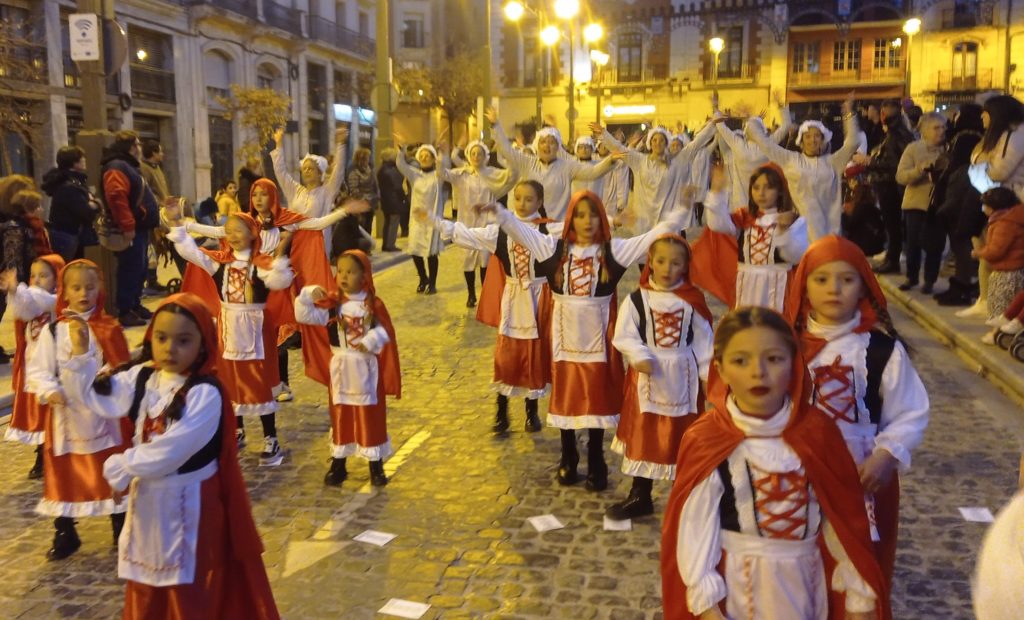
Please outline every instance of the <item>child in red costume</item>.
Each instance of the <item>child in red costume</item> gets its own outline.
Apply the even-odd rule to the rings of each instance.
[[[388,481],[383,469],[383,460],[393,453],[386,425],[386,396],[401,397],[401,378],[395,331],[385,305],[376,294],[369,257],[361,250],[348,250],[339,257],[336,281],[340,294],[332,294],[317,286],[304,287],[295,302],[295,316],[300,323],[327,327],[331,345],[331,360],[321,359],[320,363],[328,366],[331,380],[328,387],[332,432],[332,464],[325,478],[325,485],[340,486],[347,477],[346,460],[348,456],[360,456],[368,461],[373,486],[385,486]]]
[[[715,334],[714,363],[709,379],[709,409],[687,430],[680,448],[677,475],[664,519],[661,558],[665,620],[744,618],[819,620],[848,618],[888,620],[890,614],[887,588],[873,551],[856,468],[836,427],[824,413],[808,403],[809,385],[794,333],[781,315],[763,308],[747,307],[735,310],[721,320]],[[828,589],[842,594],[830,598]]]
[[[36,460],[28,475],[30,479],[42,478],[42,466],[45,418],[48,414],[48,407],[40,403],[36,395],[26,389],[26,359],[33,358],[40,332],[56,320],[55,308],[56,302],[57,275],[66,263],[58,254],[45,254],[31,263],[28,284],[18,283],[15,270],[6,271],[0,278],[0,290],[7,292],[7,303],[15,318],[16,351],[12,364],[12,386],[14,393],[14,402],[10,422],[4,438],[8,441],[14,441],[34,446],[36,451]]]
[[[55,517],[56,532],[53,545],[47,555],[50,560],[64,559],[75,552],[81,545],[75,526],[75,517],[110,515],[115,543],[123,525],[125,505],[113,492],[102,474],[102,464],[112,455],[123,451],[130,445],[131,425],[99,417],[66,395],[61,382],[60,369],[72,357],[67,319],[74,317],[84,320],[91,331],[91,355],[98,367],[120,365],[128,360],[129,353],[122,326],[104,311],[105,296],[98,266],[89,261],[77,260],[66,265],[58,275],[56,314],[60,320],[40,331],[34,353],[27,361],[26,387],[36,394],[42,404],[50,405],[44,424],[43,480],[44,484],[43,496],[36,508],[36,513]]]
[[[192,618],[275,620],[279,618],[261,557],[263,548],[252,517],[247,491],[238,465],[232,408],[216,375],[220,342],[210,311],[198,297],[184,292],[167,298],[157,309],[145,335],[142,360],[95,379],[98,369],[95,359],[87,355],[91,336],[82,321],[74,321],[69,329],[73,356],[62,369],[61,377],[73,397],[98,416],[131,421],[135,446],[106,459],[102,474],[118,494],[128,495],[128,520],[119,540],[118,577],[127,580],[123,618],[142,620]]]
[[[612,343],[629,366],[619,426],[611,446],[612,450],[623,455],[622,472],[634,478],[628,499],[607,508],[606,515],[615,520],[625,520],[653,514],[654,508],[651,493],[654,480],[674,480],[679,445],[684,432],[703,408],[702,380],[706,381],[712,353],[712,316],[702,293],[689,282],[690,247],[682,236],[671,234],[659,237],[651,246],[638,288],[621,304]]]
[[[880,563],[887,580],[891,582],[895,561],[900,497],[897,470],[906,471],[911,465],[911,452],[921,443],[929,418],[929,397],[888,315],[885,298],[865,255],[853,242],[831,234],[811,245],[794,274],[787,304],[789,318],[798,333],[801,351],[811,373],[815,406],[834,419],[857,466],[866,495],[865,500]]]
[[[279,407],[272,392],[276,384],[273,370],[275,362],[270,353],[276,351],[277,337],[276,324],[267,317],[267,301],[271,291],[287,289],[292,283],[293,274],[284,246],[277,246],[278,256],[263,254],[260,225],[249,214],[241,213],[230,215],[225,225],[227,236],[216,251],[197,248],[193,239],[171,214],[165,213],[171,226],[167,236],[182,257],[211,276],[215,285],[215,294],[202,297],[209,307],[219,312],[222,357],[220,375],[238,416],[260,416],[265,440],[259,463],[264,466],[278,466],[284,458],[277,436],[275,413]]]

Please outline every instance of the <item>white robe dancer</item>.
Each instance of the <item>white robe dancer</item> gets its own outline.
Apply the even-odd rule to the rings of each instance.
[[[452,197],[453,207],[458,213],[457,221],[469,228],[481,227],[487,224],[488,217],[474,210],[474,206],[490,204],[508,192],[511,186],[510,180],[512,176],[509,171],[486,166],[476,169],[468,165],[453,169],[441,168],[441,179],[452,184]],[[472,271],[477,268],[486,267],[490,254],[484,250],[464,248],[463,271]]]
[[[823,513],[799,457],[781,437],[793,411],[789,399],[777,414],[767,419],[744,415],[730,396],[726,406],[734,424],[747,436],[720,467],[696,485],[685,502],[680,517],[676,553],[680,574],[687,589],[687,607],[696,616],[725,600],[727,618],[744,618],[824,620],[828,617],[828,589],[846,593],[847,612],[874,612],[877,593],[862,579]],[[818,537],[822,535],[829,552],[838,562],[831,584],[827,583]],[[723,507],[737,516],[730,527],[723,527]],[[724,577],[717,569],[724,551],[725,557]]]
[[[746,139],[741,131],[730,130],[723,122],[717,125],[718,138],[730,183],[730,203],[734,205],[746,204],[750,200],[749,195],[750,178],[756,169],[769,161],[757,144]],[[770,139],[776,144],[780,144],[786,139],[791,123],[789,108],[783,107],[779,111],[782,124],[771,134]]]
[[[215,439],[222,417],[222,400],[219,390],[211,384],[197,384],[188,390],[179,420],[170,420],[163,414],[186,380],[186,375],[155,370],[146,382],[136,421],[132,448],[110,457],[103,466],[104,476],[115,490],[122,491],[130,487],[128,516],[118,544],[118,578],[159,587],[194,583],[201,509],[200,494],[202,483],[218,472],[216,457],[192,472],[179,473],[183,465]],[[98,369],[94,358],[84,355],[71,358],[62,370],[61,378],[74,398],[91,411],[112,421],[127,415],[131,407],[142,364],[112,376],[110,396],[98,395],[91,385]],[[221,453],[218,442],[213,455]]]
[[[776,163],[783,169],[796,209],[807,221],[809,239],[812,243],[823,236],[841,233],[842,199],[842,177],[845,167],[856,150],[858,127],[855,116],[849,115],[844,122],[844,143],[836,153],[810,157],[802,153],[788,150],[773,142],[769,137],[760,118],[755,116],[747,122],[747,135],[762,151],[769,160]]]
[[[655,159],[649,155],[633,149],[627,149],[606,130],[600,138],[614,151],[626,150],[625,162],[633,173],[633,194],[629,203],[636,218],[633,228],[636,233],[644,232],[665,219],[676,206],[682,187],[690,182],[691,164],[696,152],[709,144],[714,136],[715,130],[713,123],[708,123],[677,155],[669,160]],[[693,215],[690,211],[683,218],[682,227],[687,228],[693,225]]]
[[[343,143],[336,146],[334,157],[334,165],[329,175],[320,186],[310,190],[299,182],[289,173],[284,161],[284,154],[279,146],[270,153],[275,175],[287,202],[287,209],[311,218],[323,217],[330,213],[344,180],[345,145]],[[331,227],[323,228],[325,248],[329,255],[331,244]]]
[[[878,391],[882,401],[877,424],[872,422],[872,414],[864,404],[868,382],[867,355],[870,333],[853,333],[862,320],[859,311],[849,323],[833,326],[824,326],[808,315],[806,331],[828,342],[808,365],[814,384],[815,405],[834,419],[856,464],[860,465],[877,450],[886,450],[896,459],[901,472],[907,471],[911,463],[911,453],[921,442],[929,420],[930,403],[927,391],[902,344],[897,341],[883,371]],[[873,539],[877,540],[878,534],[874,520],[874,498],[866,499]]]
[[[56,319],[54,312],[56,303],[56,295],[36,286],[29,286],[20,282],[16,288],[7,293],[8,308],[15,318],[25,323],[24,334],[25,350],[23,359],[27,362],[34,357],[40,333]],[[43,432],[31,432],[18,429],[9,424],[3,438],[7,441],[14,441],[31,445],[40,445],[44,442]],[[13,386],[29,393],[27,377],[23,373],[22,386]]]
[[[604,178],[603,191],[600,195],[605,206],[606,211],[609,217],[616,217],[627,208],[630,194],[630,177],[631,173],[628,165],[623,161],[616,161],[611,170]]]
[[[411,188],[410,203],[410,214],[422,210],[430,217],[442,217],[444,208],[440,176],[441,172],[438,167],[426,172],[408,163],[401,149],[395,163],[398,169],[407,180]],[[406,251],[410,255],[424,258],[438,255],[442,248],[440,237],[429,223],[420,222],[418,218],[410,217],[408,243]],[[436,162],[443,167],[443,162]]]
[[[736,306],[761,306],[783,312],[789,274],[794,265],[798,263],[808,247],[807,228],[806,220],[801,216],[787,229],[778,231],[776,222],[780,213],[775,209],[760,211],[753,226],[743,230],[739,245],[740,253],[736,284]],[[706,226],[713,231],[735,237],[741,234],[730,214],[728,192],[709,192],[705,204]]]
[[[572,192],[572,183],[577,180],[593,180],[601,177],[611,170],[613,160],[607,158],[595,165],[588,165],[560,152],[551,162],[544,163],[536,156],[514,149],[500,125],[494,124],[495,147],[498,153],[508,161],[510,169],[522,180],[536,180],[544,186],[544,202],[548,217],[556,221],[563,221]]]

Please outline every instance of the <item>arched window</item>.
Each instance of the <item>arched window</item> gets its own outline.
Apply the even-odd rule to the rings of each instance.
[[[976,88],[978,68],[977,64],[978,56],[978,43],[964,41],[954,44],[953,51],[952,78],[953,82],[952,86],[954,90],[969,89]]]
[[[207,95],[208,105],[212,108],[223,108],[216,100],[217,97],[226,97],[230,95],[230,91],[232,68],[232,60],[221,51],[211,50],[204,53],[204,74],[207,87]]]
[[[282,91],[282,85],[281,74],[275,65],[268,63],[258,65],[256,79],[258,88],[268,88],[277,91]]]

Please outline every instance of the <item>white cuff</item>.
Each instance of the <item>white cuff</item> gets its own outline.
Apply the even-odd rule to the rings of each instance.
[[[715,571],[704,576],[697,584],[687,584],[687,606],[693,615],[698,616],[719,603],[728,596],[725,582],[721,575]]]
[[[878,435],[875,439],[875,451],[881,449],[890,453],[899,462],[899,471],[902,472],[909,470],[911,463],[911,453],[898,441],[884,435]]]
[[[111,456],[103,463],[103,474],[113,490],[119,492],[124,491],[128,486],[133,476],[125,469],[125,458],[123,453],[119,453]]]
[[[370,353],[376,355],[382,350],[386,343],[385,339],[380,337],[376,328],[368,331],[361,339],[360,344]]]
[[[188,229],[187,224],[179,226],[170,227],[166,237],[173,243],[182,243],[188,236]]]
[[[315,289],[322,288],[317,285],[307,285],[302,288],[296,300],[305,305],[314,306],[315,304],[312,294]]]

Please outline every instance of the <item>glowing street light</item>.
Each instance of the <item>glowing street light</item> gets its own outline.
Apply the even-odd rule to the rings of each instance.
[[[540,32],[540,38],[545,45],[552,46],[556,44],[559,41],[561,34],[557,26],[549,25]]]
[[[554,11],[557,17],[564,20],[572,19],[574,17],[579,14],[580,6],[579,0],[555,0],[554,7]]]
[[[902,30],[908,37],[908,41],[906,57],[904,96],[910,96],[911,92],[910,88],[911,74],[911,54],[913,37],[920,32],[922,23],[920,19],[915,17],[907,20],[904,24]]]
[[[583,34],[585,41],[592,43],[601,40],[604,36],[604,29],[599,23],[591,23],[584,27]]]
[[[511,21],[515,22],[522,18],[522,17],[525,12],[525,7],[521,2],[515,1],[510,1],[504,6],[503,10],[506,18]]]
[[[591,59],[596,65],[600,67],[604,67],[608,63],[610,59],[610,55],[604,52],[595,49],[590,51],[590,55]]]
[[[709,49],[714,53],[713,76],[713,82],[715,87],[717,88],[718,81],[719,59],[720,53],[723,51],[725,43],[723,38],[719,37],[713,37],[708,41]]]
[[[920,32],[921,27],[922,23],[921,19],[917,18],[910,18],[905,22],[903,26],[903,30],[907,35],[912,37]]]

